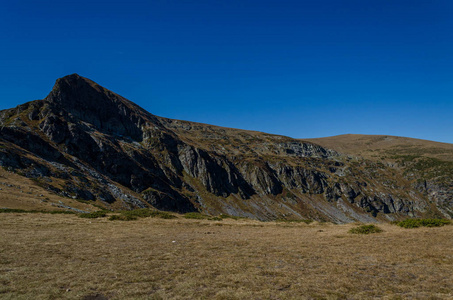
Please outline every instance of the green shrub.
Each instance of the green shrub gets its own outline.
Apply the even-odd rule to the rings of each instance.
[[[106,213],[103,211],[94,211],[96,212],[86,213],[79,214],[79,217],[84,218],[97,218],[106,217]]]
[[[358,227],[350,229],[349,232],[349,233],[356,234],[364,234],[379,233],[383,231],[382,229],[375,225],[371,225],[373,224],[369,225],[362,225]]]
[[[406,220],[398,222],[395,224],[397,225],[404,228],[409,228],[428,227],[438,227],[446,225],[451,223],[451,221],[450,220],[442,219],[406,219]]]

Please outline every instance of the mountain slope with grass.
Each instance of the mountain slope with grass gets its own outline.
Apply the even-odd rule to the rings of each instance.
[[[412,189],[420,191],[428,201],[434,203],[444,216],[453,216],[453,146],[452,144],[402,137],[379,135],[367,135],[349,134],[331,137],[314,139],[307,140],[314,143],[337,150],[337,151],[365,158],[369,160],[382,163],[401,173],[402,177],[409,181]]]
[[[150,207],[177,212],[200,212],[210,215],[224,214],[265,220],[280,219],[309,219],[338,222],[396,220],[409,216],[452,217],[452,207],[450,160],[445,160],[441,154],[433,158],[423,147],[418,156],[405,165],[407,152],[394,148],[381,151],[397,151],[379,160],[368,152],[341,146],[337,143],[325,145],[326,140],[304,141],[281,136],[158,117],[146,111],[130,101],[77,74],[73,74],[57,80],[53,89],[45,99],[29,102],[12,109],[0,111],[0,164],[5,170],[30,179],[38,186],[64,199],[80,200],[114,210]],[[453,145],[445,144],[445,151],[451,151]],[[445,168],[445,176],[434,173]],[[433,191],[444,196],[432,196]],[[435,166],[424,167],[426,162]]]

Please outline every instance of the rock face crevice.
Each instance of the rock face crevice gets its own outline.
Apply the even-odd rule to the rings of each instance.
[[[452,210],[452,185],[442,187],[429,183],[416,185],[399,170],[387,165],[375,163],[359,157],[348,156],[315,144],[285,137],[163,118],[152,115],[128,100],[74,73],[58,80],[46,99],[30,102],[0,113],[0,165],[36,179],[40,184],[63,196],[88,200],[100,200],[108,206],[127,208],[152,206],[161,209],[182,212],[199,210],[209,214],[229,213],[261,219],[292,218],[309,218],[342,222],[358,220],[369,221],[374,219],[389,220],[429,213],[448,215]]]

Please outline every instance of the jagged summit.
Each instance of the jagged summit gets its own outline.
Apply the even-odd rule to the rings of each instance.
[[[61,78],[57,79],[55,84],[52,90],[44,100],[53,106],[70,114],[72,117],[91,124],[99,130],[130,137],[137,140],[142,140],[142,131],[141,126],[149,121],[153,116],[137,105],[123,97],[99,85],[95,82],[89,79],[76,74],[72,74]]]
[[[91,80],[74,73],[75,74],[68,75],[61,78],[57,79],[55,84],[49,95],[44,99],[50,102],[57,103],[64,105],[74,105],[73,102],[81,102],[84,104],[89,104],[89,100],[98,94],[106,94],[106,90]]]
[[[58,79],[57,79],[53,88],[49,94],[44,100],[55,104],[62,105],[64,109],[69,110],[87,110],[91,109],[98,110],[105,105],[110,106],[113,104],[116,106],[121,103],[130,109],[139,110],[143,112],[145,111],[135,104],[123,97],[103,87],[91,80],[75,73]]]

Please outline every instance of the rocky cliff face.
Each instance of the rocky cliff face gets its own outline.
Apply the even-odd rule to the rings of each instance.
[[[161,209],[181,212],[200,211],[213,215],[223,213],[266,220],[311,218],[338,222],[392,220],[402,217],[445,213],[445,209],[439,210],[438,206],[451,206],[451,193],[444,196],[437,206],[423,189],[413,186],[413,182],[399,169],[358,157],[348,156],[312,143],[263,133],[224,128],[184,121],[173,120],[154,116],[122,97],[77,74],[73,74],[57,80],[53,89],[45,99],[31,102],[0,112],[0,166],[36,180],[48,189],[64,197],[93,201],[112,209],[126,209],[151,206]]]

